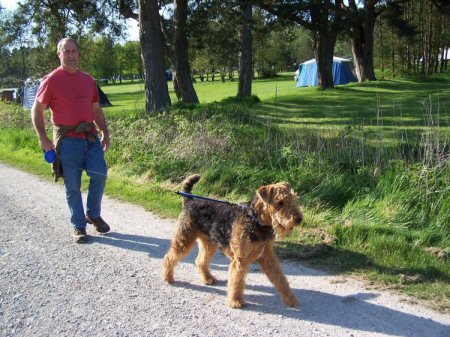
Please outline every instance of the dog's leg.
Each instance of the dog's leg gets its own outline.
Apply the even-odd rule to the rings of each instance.
[[[165,281],[169,283],[174,283],[174,270],[178,262],[188,255],[191,251],[194,246],[197,237],[197,233],[189,226],[185,224],[181,223],[181,220],[179,220],[176,233],[168,253],[164,256],[164,268],[165,266],[164,277]]]
[[[274,285],[281,295],[282,299],[287,306],[293,307],[297,306],[299,303],[292,291],[278,259],[272,246],[267,246],[264,250],[263,254],[258,260],[263,270],[268,277],[272,284]]]
[[[199,236],[198,240],[199,246],[199,252],[197,257],[195,261],[196,266],[197,266],[202,279],[203,283],[207,285],[213,285],[216,281],[215,277],[212,276],[209,269],[209,264],[217,249],[217,247],[208,240]]]
[[[232,260],[229,267],[228,288],[228,298],[229,306],[233,308],[239,308],[243,307],[245,303],[244,298],[245,278],[249,268],[250,264],[245,259],[241,259],[235,256]]]

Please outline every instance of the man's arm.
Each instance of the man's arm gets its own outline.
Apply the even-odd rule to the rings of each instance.
[[[34,127],[38,136],[41,148],[45,151],[54,150],[55,148],[54,144],[48,137],[46,133],[45,126],[45,114],[46,104],[35,101],[31,110],[31,116]]]
[[[101,107],[99,102],[95,102],[97,103],[93,103],[94,119],[94,121],[98,128],[102,133],[102,142],[104,150],[106,151],[109,149],[110,145],[110,139],[109,132],[107,128],[106,119],[105,115]]]

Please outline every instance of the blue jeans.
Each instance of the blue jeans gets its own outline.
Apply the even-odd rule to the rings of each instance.
[[[105,187],[107,176],[107,167],[101,141],[97,138],[95,142],[91,142],[86,139],[66,137],[61,141],[60,150],[60,155],[63,171],[67,202],[71,213],[71,222],[74,228],[80,229],[85,228],[87,224],[83,204],[81,192],[81,179],[83,170],[85,170],[90,178],[87,200],[86,214],[93,218],[99,217],[101,212],[101,202]]]

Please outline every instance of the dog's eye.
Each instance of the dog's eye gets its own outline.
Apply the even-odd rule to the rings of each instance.
[[[279,207],[283,207],[284,206],[284,202],[285,201],[281,200],[277,202],[277,204]]]

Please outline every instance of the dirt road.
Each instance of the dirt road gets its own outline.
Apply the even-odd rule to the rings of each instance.
[[[246,298],[248,304],[242,311],[226,307],[227,259],[218,253],[212,264],[212,271],[219,281],[215,286],[202,286],[193,263],[195,252],[177,268],[175,275],[177,282],[171,287],[162,280],[162,259],[169,246],[174,228],[173,220],[162,219],[139,207],[105,198],[102,215],[110,224],[113,231],[100,237],[90,226],[88,233],[92,234],[90,244],[80,245],[72,242],[63,186],[34,177],[0,163],[0,336],[257,336],[296,336],[319,337],[362,336],[450,337],[450,318],[421,306],[410,304],[397,295],[366,289],[363,284],[350,278],[331,276],[293,262],[284,262],[283,266],[291,285],[301,302],[300,308],[286,308],[274,288],[256,265],[248,276]]]

